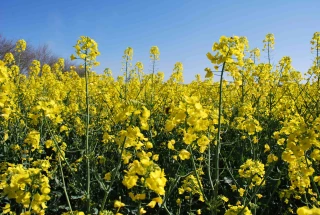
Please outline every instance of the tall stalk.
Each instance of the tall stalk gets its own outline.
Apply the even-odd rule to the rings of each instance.
[[[127,92],[128,78],[128,61],[129,57],[127,55],[126,59],[125,68],[125,77],[126,75],[125,80],[125,100],[127,103]]]
[[[86,148],[86,167],[87,175],[86,192],[87,190],[86,202],[87,214],[90,214],[90,160],[89,141],[89,125],[90,121],[89,106],[89,87],[88,89],[89,81],[89,76],[87,68],[87,58],[85,58],[85,76],[86,94],[86,138],[85,142]],[[86,54],[87,56],[87,52],[86,50]]]
[[[271,63],[270,54],[270,42],[268,40],[268,63],[270,64]]]
[[[220,80],[219,93],[219,106],[218,121],[218,125],[217,144],[216,148],[215,167],[215,181],[216,181],[214,193],[214,199],[216,200],[218,197],[219,179],[219,157],[221,145],[221,135],[220,137],[221,129],[221,124],[222,106],[222,97],[223,79],[223,75],[225,67],[226,62],[224,62],[222,68]],[[217,210],[215,210],[215,214],[217,214]]]
[[[151,106],[153,104],[154,90],[155,92],[154,87],[154,80],[155,66],[155,58],[154,56],[153,62],[152,77],[151,76],[152,82],[152,86],[151,101]]]
[[[319,50],[318,45],[319,47],[319,42],[317,38],[316,45],[316,69],[320,68],[319,67]],[[320,82],[320,75],[318,72],[317,83],[317,90],[319,90]],[[319,98],[317,101],[317,108],[316,106],[317,110],[317,118],[319,115]]]

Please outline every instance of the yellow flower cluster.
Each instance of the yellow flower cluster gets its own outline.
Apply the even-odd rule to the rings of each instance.
[[[151,153],[146,154],[143,150],[142,152],[138,153],[138,157],[140,158],[140,161],[136,160],[129,164],[129,170],[124,172],[126,172],[126,174],[122,182],[128,189],[130,189],[136,186],[138,182],[147,187],[151,190],[155,192],[160,195],[164,195],[165,194],[165,190],[164,188],[166,184],[167,179],[165,177],[164,170],[161,170],[157,164],[156,164],[151,160],[150,159]],[[142,176],[139,182],[139,176]]]
[[[150,58],[153,60],[159,60],[160,52],[158,47],[156,46],[152,46],[150,50]]]
[[[213,210],[219,210],[221,214],[237,214],[241,211],[245,214],[265,212],[270,213],[276,207],[283,208],[283,214],[297,209],[294,205],[319,205],[320,163],[320,138],[319,62],[316,58],[306,77],[294,69],[291,57],[285,56],[276,64],[260,62],[260,50],[256,48],[250,50],[246,37],[223,37],[211,47],[213,52],[206,54],[214,68],[206,68],[202,78],[199,73],[191,83],[183,84],[183,73],[184,65],[180,62],[175,63],[171,76],[165,81],[163,72],[156,72],[154,65],[160,56],[159,47],[153,46],[150,50],[150,56],[153,67],[152,74],[144,74],[144,65],[140,62],[133,62],[133,48],[129,47],[124,51],[124,75],[114,78],[110,69],[106,68],[104,74],[96,74],[91,67],[98,65],[96,58],[100,55],[97,43],[89,37],[81,36],[75,46],[75,54],[71,56],[71,60],[82,59],[81,68],[85,69],[85,78],[75,72],[75,67],[66,68],[63,58],[50,65],[34,60],[28,70],[28,75],[20,74],[15,53],[7,53],[0,61],[0,158],[0,184],[2,213],[43,214],[53,212],[59,214],[94,214],[126,214],[129,210],[136,214],[150,214],[167,211],[173,214],[206,214]],[[274,37],[271,33],[263,40],[269,52],[274,46]],[[213,80],[213,71],[219,75],[226,71],[231,77],[217,82]],[[20,53],[26,49],[26,43],[19,41],[15,50]],[[298,214],[307,214],[317,210],[304,207],[298,209]],[[318,32],[312,39],[313,50],[318,49]],[[275,198],[276,205],[265,206],[270,198]],[[229,186],[236,195],[230,195]],[[52,208],[56,201],[60,206]],[[225,202],[231,203],[224,209]]]
[[[10,65],[15,64],[15,60],[13,54],[11,53],[6,53],[4,56],[3,60],[7,66]]]
[[[197,178],[193,175],[188,175],[183,181],[182,187],[179,188],[179,194],[184,194],[185,192],[189,193],[193,195],[197,194],[200,202],[201,201],[204,202],[204,198],[201,190],[203,185],[198,183]]]
[[[297,209],[297,214],[300,215],[313,215],[313,214],[315,215],[320,214],[320,209],[316,207],[314,207],[311,209],[306,206],[304,206]]]
[[[51,199],[49,195],[50,191],[49,179],[45,175],[41,173],[41,169],[37,168],[31,168],[25,169],[22,164],[15,165],[9,164],[8,169],[4,173],[0,175],[1,180],[0,187],[3,191],[3,195],[8,197],[9,199],[13,199],[30,213],[44,214],[47,207],[45,203]]]
[[[315,32],[313,35],[313,36],[310,42],[312,46],[311,49],[311,51],[315,50],[319,50],[320,48],[320,32]]]
[[[131,47],[127,47],[124,52],[124,57],[127,58],[129,59],[127,60],[132,60],[133,54],[133,49]]]
[[[92,39],[86,36],[81,36],[74,47],[75,48],[77,57],[73,55],[71,55],[71,60],[74,60],[78,58],[81,59],[85,60],[87,66],[93,66],[91,65],[98,66],[99,64],[99,62],[95,61],[96,57],[100,55],[100,53],[98,50],[98,44]]]
[[[274,40],[274,35],[270,33],[266,35],[264,41],[263,39],[264,46],[263,50],[266,50],[267,48],[268,47],[272,49],[274,49],[275,39]]]
[[[29,72],[30,76],[34,76],[33,77],[37,76],[40,72],[41,68],[40,67],[40,62],[37,60],[33,60],[29,68]]]
[[[243,38],[237,36],[231,37],[221,36],[223,37],[220,37],[219,43],[215,42],[212,48],[212,51],[216,52],[215,56],[208,52],[207,57],[214,65],[218,65],[223,63],[237,63],[237,65],[241,66],[245,65],[243,63],[243,59],[244,55],[243,53],[246,46],[245,40],[243,40]],[[237,62],[234,61],[233,56],[237,58]]]
[[[316,159],[317,150],[320,146],[317,131],[320,119],[318,117],[310,126],[305,122],[304,118],[297,114],[292,116],[290,120],[284,122],[284,124],[282,128],[279,132],[275,132],[274,135],[279,145],[284,147],[284,150],[282,154],[282,159],[288,163],[289,176],[291,181],[291,189],[293,190],[297,188],[299,195],[304,194],[311,188],[311,183],[310,178],[315,171],[313,167],[310,159],[305,157],[305,153],[308,151],[311,151],[311,158]],[[314,146],[315,148],[311,147]]]
[[[247,208],[249,207],[245,207],[244,209],[244,206],[235,206],[229,205],[229,209],[226,211],[224,215],[237,215],[241,212],[239,211],[242,211],[242,214],[247,215],[252,215],[251,211]]]
[[[33,151],[37,149],[39,150],[40,148],[40,144],[39,146],[40,140],[40,133],[36,131],[31,131],[27,136],[27,137],[24,141],[24,143],[30,146],[31,147],[31,151]]]
[[[262,131],[262,127],[260,125],[259,121],[255,119],[251,116],[247,116],[249,117],[236,117],[235,119],[234,126],[238,129],[242,131],[248,132],[246,133],[249,135],[253,135],[257,133]]]
[[[7,67],[6,67],[4,62],[0,60],[0,90],[1,88],[0,95],[0,107],[2,110],[2,114],[6,114],[5,113],[4,110],[6,102],[8,99],[8,94],[9,88],[8,83],[7,83],[9,78],[8,75]],[[3,116],[5,115],[1,115]]]
[[[22,52],[26,50],[26,45],[27,47],[26,41],[22,39],[21,39],[17,41],[16,44],[15,50],[18,52]]]
[[[250,188],[257,186],[264,185],[266,181],[262,181],[265,175],[264,164],[259,161],[255,161],[251,159],[248,159],[245,163],[240,166],[239,173],[240,177],[245,178],[250,180]]]

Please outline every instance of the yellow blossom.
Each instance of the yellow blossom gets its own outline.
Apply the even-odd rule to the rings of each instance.
[[[120,208],[125,206],[125,204],[118,200],[115,200],[114,205],[115,208]]]
[[[185,160],[188,159],[186,160],[190,159],[190,154],[187,150],[183,149],[179,152],[179,156],[181,160]]]

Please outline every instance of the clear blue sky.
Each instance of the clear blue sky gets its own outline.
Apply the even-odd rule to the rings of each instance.
[[[206,57],[206,53],[211,50],[212,45],[222,35],[230,36],[235,35],[247,37],[251,48],[257,47],[262,49],[262,41],[267,33],[273,33],[275,37],[275,50],[273,54],[273,61],[277,62],[282,56],[288,55],[292,57],[295,69],[304,72],[311,66],[313,56],[310,51],[310,41],[314,32],[320,31],[320,0],[200,0],[194,1],[184,0],[163,0],[159,1],[133,0],[49,0],[2,0],[0,10],[0,33],[8,38],[17,39],[24,38],[35,46],[47,43],[56,54],[63,57],[68,57],[74,52],[73,46],[80,35],[89,36],[98,42],[101,54],[98,58],[102,65],[95,69],[99,74],[107,67],[112,69],[114,75],[120,75],[122,56],[126,47],[131,46],[134,50],[133,62],[142,61],[145,66],[145,72],[150,72],[149,50],[151,46],[157,45],[161,53],[158,66],[159,71],[163,71],[168,79],[171,73],[175,63],[179,61],[183,62],[185,81],[190,82],[198,72],[204,76],[204,68],[212,66]],[[266,61],[265,55],[263,53],[261,60]]]

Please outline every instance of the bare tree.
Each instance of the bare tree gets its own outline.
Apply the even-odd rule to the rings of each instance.
[[[6,53],[11,52],[14,56],[17,62],[15,63],[19,64],[20,70],[21,73],[26,74],[28,73],[28,69],[31,64],[33,60],[39,60],[41,64],[42,65],[47,64],[51,66],[52,66],[58,61],[59,57],[56,55],[52,53],[52,51],[47,44],[41,45],[40,46],[35,48],[27,42],[27,47],[25,51],[20,53],[15,52],[15,47],[16,41],[9,39],[5,38],[4,36],[0,34],[0,59],[3,59]],[[71,62],[72,61],[68,58],[63,60],[65,60],[65,65],[64,72],[68,71],[72,65],[76,66],[76,71],[81,77],[84,73],[82,70],[78,68],[78,66]]]
[[[9,52],[13,52],[15,47],[15,44],[13,40],[9,40],[5,38],[0,34],[0,58],[3,59],[4,55]]]

